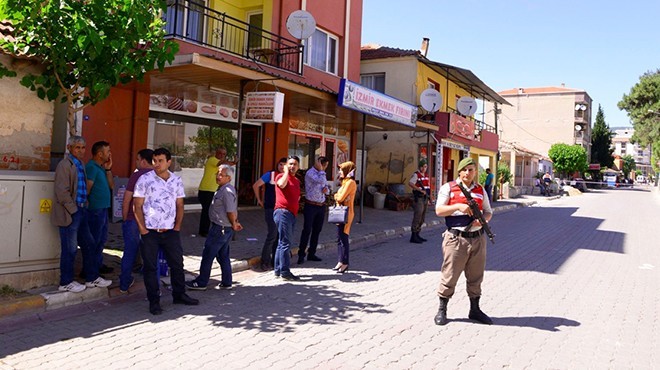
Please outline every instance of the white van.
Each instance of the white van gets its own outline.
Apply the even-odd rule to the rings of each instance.
[[[636,181],[637,183],[646,184],[647,182],[647,180],[645,176],[643,175],[639,175],[636,177]]]

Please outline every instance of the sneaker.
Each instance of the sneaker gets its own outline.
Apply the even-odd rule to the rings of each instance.
[[[84,291],[86,288],[86,286],[75,281],[73,281],[67,285],[59,286],[58,290],[61,291],[67,291],[77,293]]]
[[[131,281],[127,289],[126,290],[122,290],[120,287],[120,293],[124,294],[128,293],[128,289],[129,289],[133,286],[135,282],[135,278],[133,277],[132,276]]]
[[[199,283],[193,280],[194,281],[188,281],[185,283],[186,287],[190,290],[194,290],[205,291],[208,289],[206,288],[208,287],[199,285]]]
[[[112,282],[111,280],[107,280],[100,277],[97,278],[97,279],[91,282],[87,282],[85,283],[86,287],[91,288],[97,287],[104,288],[109,286],[113,283]]]
[[[233,288],[233,286],[231,285],[225,285],[221,283],[214,288],[217,290],[232,290]]]

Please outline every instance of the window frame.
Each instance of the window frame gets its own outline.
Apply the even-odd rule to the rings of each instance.
[[[303,57],[303,62],[306,66],[328,73],[338,75],[339,44],[339,37],[317,27],[314,34],[307,39],[303,41],[305,49]],[[325,70],[311,64],[312,58],[314,52],[313,43],[310,41],[318,32],[325,34],[326,48],[324,53],[326,69]],[[334,61],[331,63],[330,57],[333,53],[331,53],[331,40],[334,41]],[[332,70],[329,70],[331,66]]]

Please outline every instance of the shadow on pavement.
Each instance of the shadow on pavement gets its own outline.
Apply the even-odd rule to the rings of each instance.
[[[494,218],[491,227],[495,235],[496,244],[488,244],[487,270],[500,271],[534,271],[546,273],[556,273],[563,263],[567,260],[579,249],[616,253],[623,253],[625,234],[617,232],[607,231],[598,229],[602,223],[602,219],[582,217],[574,215],[578,208],[526,207],[514,213],[503,213]]]
[[[540,330],[554,332],[561,331],[560,327],[564,326],[567,327],[576,327],[581,325],[579,322],[561,317],[538,316],[518,317],[496,317],[490,316],[493,320],[493,326],[510,326],[534,328]],[[465,318],[453,319],[449,318],[449,323],[454,322],[461,322],[472,323],[476,325],[484,325]]]

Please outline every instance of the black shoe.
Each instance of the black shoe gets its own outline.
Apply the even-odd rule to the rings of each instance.
[[[200,304],[199,303],[199,300],[190,297],[186,294],[185,293],[173,298],[173,304],[196,305]]]
[[[99,273],[102,274],[112,273],[114,270],[115,269],[104,264],[99,268]]]
[[[447,309],[448,299],[446,298],[440,297],[439,300],[440,302],[438,311],[434,319],[435,324],[441,326],[447,324],[448,320],[447,319]]]
[[[479,304],[480,297],[474,297],[469,299],[471,305],[469,313],[468,318],[487,325],[491,325],[493,322],[491,318],[481,311]]]
[[[422,237],[421,236],[418,232],[417,235],[417,236],[420,241],[424,242],[428,241],[428,240]]]
[[[281,277],[283,280],[292,281],[299,281],[300,279],[301,278],[291,273],[286,273],[288,274],[282,274]]]
[[[419,238],[418,233],[414,232],[411,234],[410,243],[420,244],[424,242],[420,239]]]
[[[157,302],[153,303],[150,303],[149,310],[149,312],[153,315],[160,315],[164,312],[163,311],[159,303]]]
[[[315,255],[309,255],[307,258],[308,261],[314,261],[319,262],[323,260]]]
[[[305,260],[305,257],[303,256],[298,256],[298,259],[297,264],[303,264]]]
[[[336,273],[343,274],[347,272],[348,272],[349,266],[348,264],[344,265],[343,265],[336,270]]]

